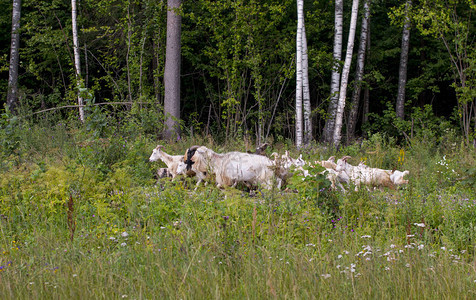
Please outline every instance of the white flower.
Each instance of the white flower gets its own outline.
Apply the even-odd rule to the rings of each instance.
[[[167,227],[162,226],[159,228],[164,229]]]
[[[414,247],[413,246],[409,244],[410,245],[405,245],[404,248],[413,249]]]
[[[424,249],[424,245],[422,244],[418,246],[418,250],[420,250]]]
[[[76,274],[71,275],[74,277],[75,277],[79,276]]]
[[[391,243],[390,248],[392,248],[392,249],[396,247],[396,245],[392,244]]]
[[[369,238],[372,236],[368,235],[365,235],[361,236],[361,238]]]
[[[305,245],[308,246],[315,247],[315,244],[309,243]]]
[[[127,245],[124,241],[122,244],[121,242],[121,246],[124,247]]]
[[[390,267],[385,267],[385,271],[389,271],[390,269]]]
[[[407,238],[410,238],[416,236],[414,235],[407,235]]]
[[[339,259],[343,257],[342,255],[338,255],[337,258]]]
[[[442,248],[441,246],[441,250],[445,251],[446,249],[447,248],[443,246]]]
[[[414,223],[414,225],[420,227],[424,228],[425,226],[425,224],[423,223]]]
[[[127,298],[129,296],[127,295],[122,295],[121,298]]]
[[[129,236],[130,235],[126,232],[124,232],[120,235],[123,237],[124,237],[124,238]]]
[[[346,250],[344,250],[343,253],[348,255],[350,252]]]
[[[329,274],[322,274],[321,276],[325,279],[327,279],[331,277],[331,275]]]
[[[116,240],[116,238],[112,236],[108,239],[111,240]]]
[[[405,265],[408,269],[410,266],[410,264],[408,263]]]

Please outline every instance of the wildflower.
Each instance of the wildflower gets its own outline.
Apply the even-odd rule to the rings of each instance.
[[[342,255],[338,255],[337,258],[339,259],[343,257]]]
[[[125,238],[129,236],[130,235],[126,232],[124,232],[120,235]]]
[[[405,237],[410,238],[416,236],[414,235],[408,235]]]
[[[405,265],[408,269],[410,266],[410,264],[408,263]]]
[[[344,252],[344,254],[348,255],[350,252],[346,250],[342,251]]]
[[[422,244],[418,246],[418,250],[422,250],[424,247],[424,245]]]
[[[446,251],[446,247],[443,246],[442,248],[441,246],[441,250]]]
[[[121,246],[124,247],[127,245],[124,241],[122,244],[121,242]]]
[[[127,298],[128,296],[129,295],[125,295],[125,294],[120,297],[122,298]]]
[[[368,235],[365,235],[361,236],[361,238],[369,238],[372,236]]]
[[[76,274],[71,275],[74,277],[75,277],[79,276]]]
[[[325,279],[327,279],[331,277],[331,275],[329,274],[322,274],[321,276]]]
[[[425,224],[423,223],[414,223],[414,225],[420,227],[424,228],[425,226]]]
[[[112,236],[108,239],[110,240],[114,240],[112,241],[116,240],[116,238]]]
[[[390,270],[390,267],[384,267],[386,268],[383,270],[388,271]]]
[[[308,246],[315,247],[315,244],[309,243],[305,245]]]

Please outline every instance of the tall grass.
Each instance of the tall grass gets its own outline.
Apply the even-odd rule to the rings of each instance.
[[[359,145],[353,145],[336,153],[315,146],[304,154],[308,160],[327,158],[330,154],[352,154],[355,163],[364,158],[371,167],[410,169],[410,184],[402,189],[349,192],[345,194],[326,190],[317,181],[306,190],[277,191],[258,190],[252,193],[242,189],[217,189],[211,184],[194,191],[194,179],[156,180],[154,174],[158,164],[148,162],[149,155],[158,142],[152,136],[137,134],[132,137],[117,132],[95,139],[89,133],[59,125],[45,129],[35,125],[14,133],[19,147],[2,152],[0,187],[0,299],[51,299],[66,298],[199,299],[288,298],[317,299],[367,298],[394,299],[474,298],[476,291],[475,253],[476,223],[476,194],[471,184],[471,175],[463,170],[476,165],[476,155],[461,146],[433,148],[417,141],[405,149],[378,135]],[[192,144],[203,144],[222,151],[238,149],[243,151],[252,148],[246,140],[219,146],[211,138],[183,138],[180,142],[165,145],[168,153],[179,154]],[[290,145],[280,145],[281,149],[290,149],[295,155],[299,152]]]

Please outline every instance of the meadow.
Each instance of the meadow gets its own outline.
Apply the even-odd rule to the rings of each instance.
[[[195,180],[190,178],[156,180],[155,172],[163,163],[149,163],[148,158],[157,144],[163,143],[168,154],[182,154],[190,145],[201,144],[220,152],[233,150],[244,151],[253,149],[254,144],[243,137],[221,144],[210,137],[188,136],[174,143],[160,141],[132,129],[97,135],[59,123],[53,126],[32,125],[4,126],[0,135],[2,145],[0,168],[0,299],[241,299],[245,298],[354,299],[370,298],[385,299],[463,299],[476,297],[476,150],[464,145],[453,133],[437,138],[424,135],[402,143],[382,134],[374,134],[362,142],[335,150],[316,144],[300,151],[287,140],[273,141],[268,153],[290,151],[293,158],[303,154],[303,158],[310,161],[351,155],[353,165],[364,159],[369,166],[410,171],[408,186],[396,189],[349,191],[345,193],[329,190],[327,181],[318,176],[304,179],[297,174],[288,182],[287,189],[248,191],[245,187],[217,189],[212,183],[194,190]]]

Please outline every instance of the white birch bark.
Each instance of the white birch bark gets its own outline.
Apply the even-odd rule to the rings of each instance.
[[[360,101],[361,88],[364,71],[364,67],[366,50],[367,43],[368,29],[370,14],[370,0],[364,0],[363,10],[364,9],[362,20],[360,40],[358,52],[357,57],[357,63],[355,76],[354,87],[351,100],[351,109],[349,115],[349,126],[347,129],[348,142],[354,138]]]
[[[342,137],[341,132],[342,127],[345,104],[346,98],[346,93],[348,82],[348,77],[350,69],[353,51],[356,28],[357,18],[358,12],[359,0],[353,0],[350,27],[345,60],[342,75],[339,93],[339,98],[337,106],[336,114],[335,125],[333,136],[333,143],[335,147],[339,146]]]
[[[165,125],[164,137],[169,139],[180,136],[180,127],[179,123],[180,115],[180,76],[181,54],[181,15],[177,12],[181,4],[181,0],[168,0],[167,23],[166,53],[164,75],[164,103]]]
[[[308,145],[312,139],[312,125],[311,112],[310,93],[309,89],[308,68],[308,52],[305,25],[303,13],[302,16],[303,20],[302,21],[302,73],[303,95],[303,107],[304,113],[303,111],[304,125],[304,144]]]
[[[302,86],[303,88],[302,80],[303,76],[302,63],[302,40],[303,0],[297,0],[297,15],[298,22],[297,26],[296,47],[296,118],[295,122],[296,138],[296,145],[298,148],[302,146],[303,140],[303,124],[302,101]]]
[[[403,119],[404,117],[405,91],[407,79],[407,74],[408,56],[410,40],[410,28],[411,26],[409,12],[412,4],[411,0],[406,1],[406,10],[405,23],[403,28],[401,48],[401,53],[399,71],[399,78],[398,91],[396,103],[396,117]]]
[[[15,110],[18,103],[18,74],[19,56],[20,36],[19,31],[20,27],[21,9],[21,0],[13,0],[12,17],[11,47],[10,52],[9,78],[8,81],[7,106],[11,112]]]
[[[78,99],[79,111],[80,121],[84,123],[84,117],[83,100],[81,96],[81,90],[80,92],[81,82],[80,59],[79,47],[78,45],[77,18],[77,11],[76,0],[71,0],[72,8],[72,25],[73,43],[74,57],[76,81],[78,90]]]
[[[335,19],[333,55],[334,65],[332,73],[331,81],[331,85],[330,100],[327,112],[327,118],[326,123],[323,130],[323,142],[330,143],[333,135],[335,124],[335,116],[339,93],[341,72],[339,64],[341,60],[342,54],[343,26],[343,0],[336,0],[335,9]]]

